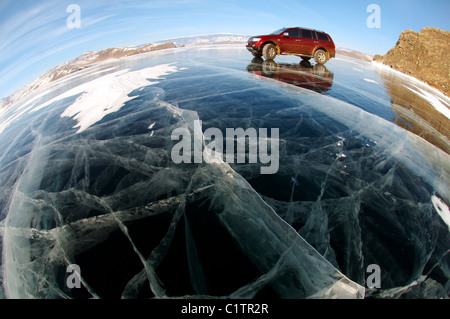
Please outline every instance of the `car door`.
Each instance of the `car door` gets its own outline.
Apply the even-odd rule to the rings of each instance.
[[[317,46],[318,42],[314,31],[306,29],[300,29],[300,40],[301,45],[298,48],[298,53],[301,54],[305,55],[312,56],[314,52],[314,48]]]
[[[299,35],[299,29],[295,28],[293,28],[285,31],[280,39],[280,48],[282,52],[287,53],[293,53],[297,51],[298,50],[299,40],[300,40]],[[287,33],[287,36],[284,35]]]

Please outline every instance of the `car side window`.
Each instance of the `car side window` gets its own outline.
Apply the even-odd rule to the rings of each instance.
[[[297,29],[291,29],[287,31],[289,33],[289,37],[299,37],[299,30]]]
[[[320,40],[325,41],[329,41],[328,37],[323,33],[317,32],[316,31],[317,38]]]
[[[300,36],[303,38],[311,39],[315,39],[315,36],[314,36],[312,31],[311,30],[307,30],[303,29],[301,31],[302,35]]]

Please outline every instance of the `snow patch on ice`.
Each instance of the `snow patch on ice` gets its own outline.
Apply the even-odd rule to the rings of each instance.
[[[66,109],[61,115],[61,117],[72,117],[77,121],[78,133],[83,131],[100,120],[109,113],[117,112],[129,101],[138,96],[128,96],[132,91],[140,87],[157,84],[158,80],[167,75],[187,68],[177,68],[173,63],[169,63],[146,68],[135,71],[130,71],[130,69],[126,69],[111,73],[75,87],[41,104],[36,103],[55,88],[51,87],[37,94],[26,102],[16,108],[5,109],[0,111],[0,133],[4,131],[8,126],[26,113],[38,111],[56,102],[66,98],[79,95],[75,102]],[[89,75],[95,75],[100,73],[109,71],[114,68],[103,70],[97,70]],[[61,80],[65,81],[71,80],[72,76],[70,75]]]
[[[431,199],[434,206],[436,210],[441,217],[442,219],[447,225],[450,229],[450,212],[449,208],[440,198],[435,195],[433,195]]]
[[[76,119],[77,123],[73,128],[78,128],[77,134],[82,132],[111,113],[119,111],[127,102],[138,96],[128,96],[132,91],[140,87],[157,84],[159,82],[149,80],[157,80],[166,75],[178,71],[177,67],[171,63],[150,67],[135,71],[131,71],[126,69],[115,72],[82,84],[69,90],[42,104],[32,111],[36,111],[50,105],[55,102],[73,96],[79,95],[75,102],[68,107],[60,116]]]
[[[166,75],[177,71],[176,66],[169,64],[164,64],[135,71],[123,70],[102,77],[76,87],[61,95],[54,99],[58,99],[81,94],[72,105],[67,108],[61,115],[61,117],[73,117],[79,123],[74,127],[78,127],[77,133],[81,132],[102,119],[105,115],[118,111],[129,101],[135,98],[135,96],[131,97],[128,95],[135,89],[143,86],[152,85],[158,83],[157,81],[150,82],[149,79],[157,80]]]

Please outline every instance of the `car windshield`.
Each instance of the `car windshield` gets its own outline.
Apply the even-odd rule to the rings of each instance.
[[[269,34],[272,35],[277,35],[284,31],[285,30],[287,29],[285,28],[281,28],[283,29],[279,29]]]

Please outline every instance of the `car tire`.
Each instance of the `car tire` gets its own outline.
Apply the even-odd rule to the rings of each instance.
[[[321,49],[320,49],[316,51],[314,55],[314,60],[315,58],[316,63],[324,65],[328,60],[328,56],[327,52]]]
[[[266,76],[271,76],[275,75],[278,68],[277,69],[277,64],[275,61],[271,60],[267,60],[262,63],[262,74]]]
[[[304,61],[308,61],[312,58],[308,57],[302,57],[300,58]]]
[[[263,55],[266,60],[272,60],[276,57],[277,53],[277,49],[276,46],[270,43],[267,43],[263,48],[263,52],[262,50]]]
[[[322,64],[318,64],[313,67],[314,75],[322,77],[327,77],[328,73],[328,72],[327,68],[323,65]]]

